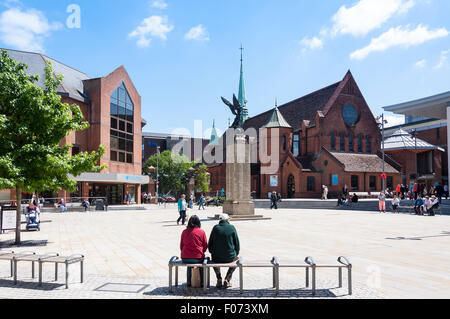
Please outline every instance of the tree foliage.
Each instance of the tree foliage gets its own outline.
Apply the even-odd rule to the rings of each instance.
[[[203,164],[198,167],[198,168],[196,172],[195,179],[195,189],[202,193],[209,193],[209,186],[210,182],[209,177],[207,170],[207,166]]]
[[[90,153],[83,152],[74,156],[70,154],[71,145],[60,146],[61,141],[72,132],[86,129],[89,125],[84,119],[79,105],[70,105],[61,101],[61,96],[56,93],[63,77],[59,75],[55,76],[49,61],[45,70],[45,88],[41,88],[38,84],[39,76],[27,74],[27,66],[12,59],[4,49],[0,56],[0,189],[16,189],[18,212],[20,212],[20,200],[22,190],[30,192],[62,189],[71,191],[75,189],[77,183],[68,175],[77,176],[84,172],[99,172],[105,167],[96,165],[106,149],[101,145],[98,150]]]
[[[195,166],[195,162],[192,162],[184,155],[177,154],[170,151],[165,151],[160,154],[156,154],[147,159],[146,163],[144,164],[143,173],[151,176],[155,181],[156,179],[156,168],[159,167],[159,191],[164,194],[170,191],[182,191],[186,190],[189,180],[189,169]],[[155,167],[155,172],[150,172],[149,167]]]

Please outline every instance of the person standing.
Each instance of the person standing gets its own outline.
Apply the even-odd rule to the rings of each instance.
[[[444,193],[444,189],[440,183],[438,183],[435,188],[435,193],[439,201],[439,204],[443,203],[442,202],[442,198]]]
[[[234,226],[230,224],[230,217],[226,214],[221,214],[219,218],[220,220],[219,224],[214,227],[211,233],[208,245],[209,252],[211,253],[213,263],[229,263],[239,260],[240,244],[237,232]],[[217,288],[227,288],[232,287],[231,282],[233,273],[237,268],[229,268],[223,284],[222,283],[222,278],[220,268],[216,267],[214,269],[217,279]]]
[[[346,198],[347,198],[349,193],[347,185],[345,184],[344,188],[343,189],[343,193]]]
[[[449,196],[449,187],[446,183],[444,186],[444,195],[446,199],[447,200]]]
[[[278,199],[277,198],[277,193],[275,192],[273,192],[271,196],[271,209],[276,208],[274,209],[278,209],[277,204]]]
[[[129,193],[130,192],[127,192],[125,198],[125,200],[128,206],[129,205],[131,204],[131,197]]]
[[[150,205],[152,202],[152,195],[150,191],[147,196],[147,200]]]
[[[186,199],[185,201],[186,195],[183,194],[178,201],[178,205],[179,217],[177,221],[177,225],[179,225],[180,221],[182,221],[182,225],[185,225],[186,214],[187,206]]]
[[[180,246],[182,262],[185,264],[201,264],[203,263],[208,246],[207,239],[205,231],[201,229],[201,224],[200,220],[198,216],[194,215],[195,216],[190,217],[187,228],[183,232],[181,236]],[[191,285],[191,280],[192,268],[188,266],[187,273],[187,286],[190,287]],[[203,268],[200,269],[201,281],[203,286]]]
[[[378,194],[379,206],[380,213],[386,213],[386,196],[383,192],[380,192],[379,196]]]
[[[416,201],[419,194],[419,187],[417,183],[415,183],[413,187],[414,198]]]
[[[204,211],[205,210],[205,206],[204,208],[205,202],[205,198],[203,194],[201,194],[199,200],[199,211],[202,207]]]
[[[328,187],[325,185],[323,185],[323,189],[322,200],[327,200],[328,198]]]

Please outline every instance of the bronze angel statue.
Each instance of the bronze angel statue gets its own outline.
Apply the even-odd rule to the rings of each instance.
[[[222,101],[228,106],[232,112],[236,117],[232,125],[231,124],[231,128],[242,128],[243,124],[242,112],[243,108],[238,100],[234,94],[233,97],[233,104],[226,99],[222,97]]]

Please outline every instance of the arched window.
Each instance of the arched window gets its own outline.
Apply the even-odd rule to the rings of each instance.
[[[353,139],[353,135],[350,134],[349,137],[349,152],[353,152],[354,150]]]
[[[361,152],[359,153],[363,152],[362,147],[362,137],[359,133],[358,138],[358,152]]]
[[[340,133],[340,151],[344,152],[345,150],[345,141],[343,133]]]
[[[300,154],[300,136],[297,132],[297,134],[294,134],[293,137],[292,152],[295,157],[299,156]]]
[[[331,133],[331,150],[335,150],[336,148],[336,138],[334,133]]]
[[[367,153],[371,153],[371,143],[370,136],[367,136],[366,139],[366,151]]]
[[[134,105],[123,82],[116,90],[114,90],[110,97],[111,132],[110,149],[111,150],[110,157],[111,161],[115,161],[133,164],[134,140]]]
[[[287,147],[287,140],[286,136],[283,136],[282,140],[283,146],[283,151],[286,151]]]

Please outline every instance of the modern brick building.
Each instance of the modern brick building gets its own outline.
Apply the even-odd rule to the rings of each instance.
[[[417,138],[435,146],[426,153],[419,154],[416,161],[416,156],[412,152],[400,154],[396,154],[397,160],[403,167],[403,181],[405,185],[414,181],[416,176],[416,167],[418,167],[417,174],[418,172],[417,180],[422,183],[430,184],[440,183],[448,185],[449,164],[448,137],[449,134],[448,127],[450,104],[450,91],[439,94],[393,105],[384,107],[386,111],[395,113],[405,115],[405,124],[388,128],[384,131],[387,138],[398,130],[401,129],[412,135],[417,135]],[[442,148],[444,153],[437,149]],[[425,167],[424,168],[424,163],[428,163]],[[426,156],[430,157],[429,161]]]
[[[327,186],[331,195],[337,196],[346,184],[350,192],[362,192],[374,195],[382,190],[383,161],[381,157],[381,135],[379,126],[356,83],[350,70],[341,81],[300,98],[246,120],[244,126],[245,131],[257,130],[258,163],[252,164],[252,190],[256,198],[267,198],[269,192],[277,191],[284,198],[320,198],[323,184]],[[211,191],[215,193],[225,187],[226,164],[216,164],[209,167],[211,175]],[[384,171],[387,175],[387,187],[401,183],[400,165],[387,157]],[[261,173],[266,165],[260,160],[261,149],[271,157],[274,147],[276,154],[275,172],[268,174]]]
[[[107,197],[109,204],[122,204],[126,193],[129,192],[133,201],[140,203],[141,185],[149,183],[149,177],[142,175],[142,128],[145,122],[141,117],[141,98],[125,68],[121,66],[104,77],[96,78],[90,78],[84,73],[39,53],[25,52],[13,50],[6,50],[12,58],[28,65],[28,73],[40,75],[39,85],[44,87],[44,71],[47,61],[52,62],[54,74],[61,74],[64,78],[58,90],[63,102],[79,105],[86,120],[91,125],[87,130],[74,132],[64,139],[61,144],[73,144],[72,153],[76,154],[80,152],[97,150],[100,144],[106,146],[106,152],[99,164],[107,164],[107,168],[100,173],[86,173],[76,177],[78,184],[78,189],[73,195],[66,191],[58,190],[43,195],[48,198],[56,196],[60,198],[81,197]],[[10,197],[14,196],[12,191]]]

